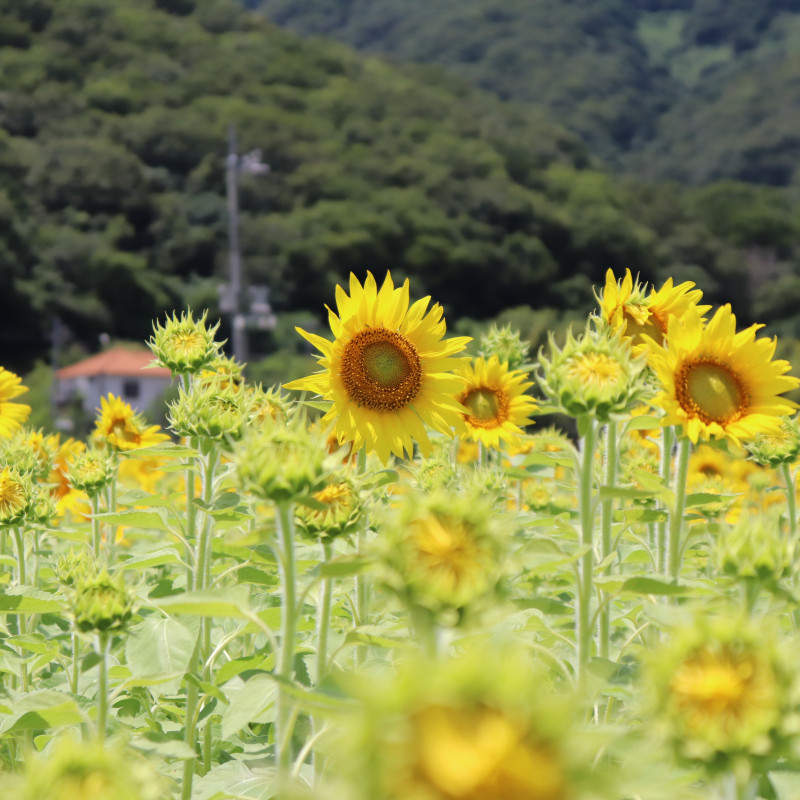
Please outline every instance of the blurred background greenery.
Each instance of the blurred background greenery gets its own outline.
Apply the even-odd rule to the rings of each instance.
[[[225,172],[228,129],[235,124],[241,153],[260,147],[269,174],[240,176],[241,236],[245,282],[267,286],[277,327],[251,335],[250,376],[269,384],[309,372],[311,361],[293,325],[325,326],[324,305],[350,270],[412,278],[412,294],[443,302],[451,330],[474,334],[494,320],[516,324],[537,348],[548,328],[560,328],[589,311],[608,267],[621,274],[627,266],[651,282],[694,280],[710,303],[731,302],[741,324],[764,321],[768,334],[778,334],[783,357],[800,356],[800,173],[800,2],[796,0],[463,0],[248,0],[147,0],[0,0],[0,364],[25,374],[38,403],[48,396],[52,365],[62,366],[98,349],[100,339],[147,339],[153,318],[185,304],[219,315],[220,287],[228,278]],[[49,424],[46,401],[33,424]]]

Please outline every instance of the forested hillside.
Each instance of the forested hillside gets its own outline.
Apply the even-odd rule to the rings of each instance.
[[[407,0],[403,4],[377,0],[250,0],[276,22],[299,32],[337,38],[367,52],[384,54],[396,60],[435,63],[504,98],[545,105],[608,163],[638,174],[697,183],[726,177],[780,186],[795,181],[800,143],[800,4],[797,0],[501,0]]]
[[[216,311],[217,290],[226,270],[225,164],[227,127],[237,125],[241,152],[260,146],[271,173],[241,178],[242,237],[248,280],[270,286],[275,310],[320,309],[349,270],[392,268],[398,278],[413,276],[415,296],[430,292],[454,315],[488,319],[510,305],[586,309],[607,268],[640,270],[646,280],[695,278],[712,302],[733,301],[743,322],[764,317],[777,330],[792,332],[800,281],[796,265],[798,218],[784,190],[723,183],[696,190],[620,179],[591,160],[584,145],[547,112],[504,103],[430,67],[396,67],[357,55],[342,44],[299,39],[229,0],[0,0],[0,334],[5,366],[24,368],[47,352],[49,327],[56,314],[92,350],[100,333],[144,339],[156,313],[187,302]]]

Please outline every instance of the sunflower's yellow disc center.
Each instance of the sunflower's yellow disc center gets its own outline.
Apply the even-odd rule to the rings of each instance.
[[[25,494],[22,485],[12,480],[4,480],[0,482],[0,512],[4,515],[8,515],[17,511],[24,505],[25,499]]]
[[[484,386],[470,389],[459,397],[459,401],[470,412],[465,415],[467,423],[473,427],[488,428],[496,428],[500,426],[509,418],[510,410],[510,400],[506,393],[498,387],[490,387]]]
[[[496,418],[500,407],[500,403],[496,392],[488,389],[477,389],[469,393],[464,403],[470,410],[473,416],[481,420],[487,420]]]
[[[605,353],[587,353],[574,359],[568,370],[569,377],[576,380],[587,388],[595,388],[600,389],[616,384],[623,375],[623,367]]]
[[[730,368],[711,359],[705,359],[694,363],[684,365],[678,373],[676,383],[676,396],[681,405],[690,415],[698,417],[707,424],[716,423],[723,425],[736,420],[746,412],[748,403],[748,395],[738,376]]]
[[[170,347],[174,349],[176,353],[183,355],[195,355],[193,354],[204,352],[206,348],[206,344],[205,340],[199,332],[195,330],[186,330],[182,331],[176,331],[170,338],[168,343]]]
[[[422,366],[419,356],[412,342],[398,332],[380,328],[367,328],[354,335],[344,346],[339,373],[349,397],[361,406],[377,411],[398,411],[409,405],[418,394],[421,388]]]

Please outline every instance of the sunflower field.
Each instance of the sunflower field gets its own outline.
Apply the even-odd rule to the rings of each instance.
[[[789,393],[800,385],[757,324],[739,331],[731,307],[711,308],[691,282],[653,287],[609,272],[585,329],[550,339],[536,356],[512,329],[493,327],[477,341],[447,335],[441,306],[371,274],[338,287],[329,312],[330,336],[297,330],[319,352],[314,374],[270,390],[247,382],[206,319],[186,312],[156,323],[149,343],[155,364],[170,369],[178,389],[162,431],[115,395],[104,396],[87,443],[30,429],[21,378],[0,367],[0,796],[5,800],[306,800],[639,800],[667,798],[800,799],[800,599],[796,485],[800,428]],[[535,419],[557,413],[573,421],[574,436]]]

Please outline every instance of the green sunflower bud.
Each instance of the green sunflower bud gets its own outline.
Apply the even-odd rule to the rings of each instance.
[[[3,441],[0,450],[0,466],[8,466],[15,470],[19,473],[29,475],[33,481],[43,481],[47,480],[53,467],[58,447],[58,438],[52,435],[46,436],[40,431],[32,431],[27,428],[22,428],[9,438]]]
[[[521,338],[519,331],[513,330],[510,325],[500,328],[493,323],[487,332],[481,336],[479,342],[478,355],[488,359],[492,356],[496,356],[501,363],[505,362],[510,370],[517,370],[527,361],[530,345]]]
[[[6,466],[0,473],[0,527],[10,527],[19,525],[27,519],[31,505],[33,489],[30,477]]]
[[[223,355],[219,355],[204,369],[201,372],[198,380],[203,381],[211,379],[217,379],[219,384],[222,388],[226,388],[227,381],[239,387],[244,382],[243,373],[243,366],[234,359]]]
[[[542,390],[552,403],[569,416],[578,417],[591,414],[601,423],[608,423],[613,416],[629,413],[640,402],[645,390],[646,362],[643,356],[633,357],[629,346],[619,336],[597,330],[589,324],[577,340],[569,331],[563,348],[558,347],[552,334],[549,335],[550,359],[546,358],[541,351],[539,357],[541,373],[537,376]]]
[[[212,364],[218,357],[221,344],[216,342],[214,337],[220,323],[209,329],[206,324],[207,311],[195,322],[190,310],[167,318],[164,325],[154,323],[154,333],[148,343],[156,359],[156,364],[169,368],[174,374],[185,375],[194,375]]]
[[[353,481],[343,475],[331,478],[323,488],[311,494],[312,505],[299,504],[296,510],[296,521],[298,530],[310,537],[318,539],[324,543],[329,543],[334,539],[351,535],[357,530],[363,513],[363,507],[359,493]]]
[[[247,416],[250,424],[256,426],[263,426],[272,422],[285,421],[290,411],[290,400],[279,388],[271,387],[265,390],[259,385],[248,389],[247,404]]]
[[[744,518],[733,528],[728,531],[717,540],[715,559],[719,568],[726,574],[743,581],[756,580],[767,585],[773,585],[789,573],[793,560],[795,545],[783,532],[777,514],[764,518]]]
[[[696,764],[702,763],[711,775],[734,772],[745,781],[752,775],[762,775],[782,758],[793,738],[798,722],[796,708],[797,686],[797,654],[785,637],[778,638],[772,624],[767,619],[751,620],[738,616],[712,617],[697,615],[689,624],[673,632],[670,643],[651,654],[649,673],[657,711],[656,718],[673,744],[680,761]]]
[[[110,456],[106,451],[95,448],[91,448],[77,455],[75,459],[69,467],[67,473],[68,480],[74,488],[84,491],[91,497],[96,496],[115,480],[117,467],[115,458]]]
[[[750,454],[752,460],[762,466],[775,468],[785,464],[793,464],[800,456],[800,422],[797,417],[785,419],[778,434],[757,434],[754,440],[745,443],[746,448]]]
[[[165,800],[170,796],[163,780],[145,760],[131,753],[127,753],[116,747],[104,747],[98,744],[63,739],[48,747],[46,756],[35,754],[26,761],[25,770],[8,800],[89,800]]]
[[[452,459],[442,450],[427,458],[423,458],[416,467],[412,467],[413,483],[423,493],[445,488],[454,488],[459,476],[458,470]]]
[[[94,576],[84,574],[76,577],[71,596],[72,613],[76,628],[82,632],[112,632],[124,629],[133,612],[133,598],[129,591],[121,574],[113,578],[104,570]]]
[[[278,422],[261,429],[250,429],[235,451],[234,457],[238,479],[242,488],[264,498],[279,503],[291,502],[302,496],[309,496],[325,487],[325,444],[309,433],[302,419],[295,418],[283,423]]]
[[[66,588],[72,587],[79,581],[96,577],[98,569],[96,560],[90,552],[85,550],[76,551],[70,550],[59,557],[54,566],[54,574],[59,583]]]
[[[225,375],[213,375],[201,380],[194,381],[188,391],[180,387],[178,400],[169,405],[168,416],[172,429],[180,436],[223,442],[241,439],[247,416],[247,396],[243,387],[235,384]]]
[[[443,624],[456,625],[466,611],[476,611],[481,605],[490,604],[498,595],[502,572],[502,554],[505,542],[505,531],[500,522],[492,499],[478,493],[462,494],[441,490],[425,496],[414,493],[403,496],[399,506],[387,511],[381,535],[377,541],[378,559],[383,565],[383,578],[385,585],[413,610],[421,609]]]

